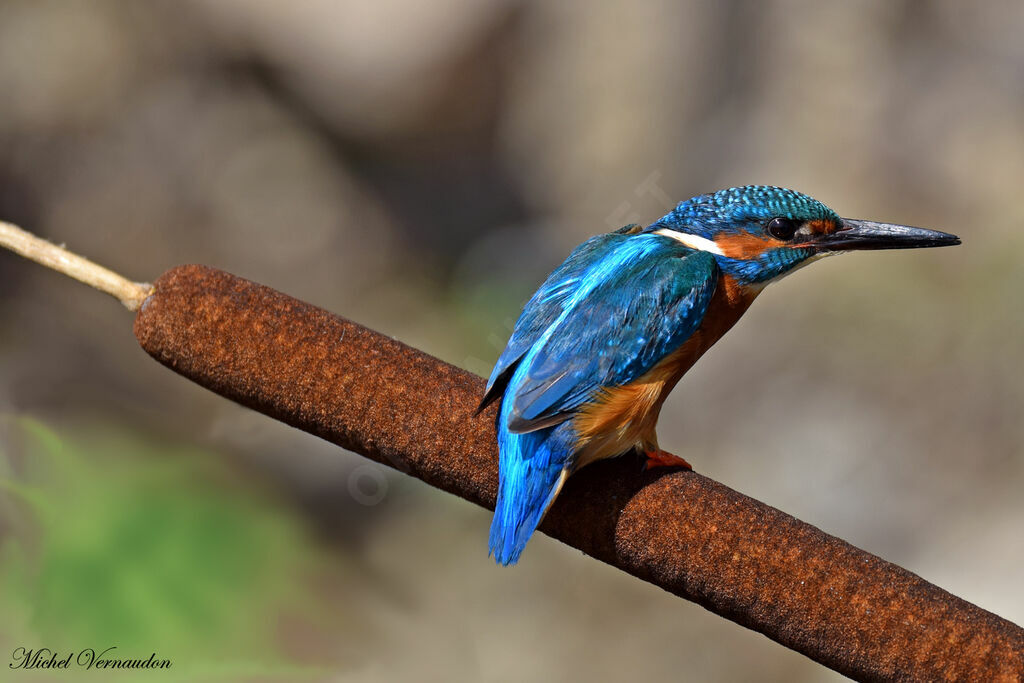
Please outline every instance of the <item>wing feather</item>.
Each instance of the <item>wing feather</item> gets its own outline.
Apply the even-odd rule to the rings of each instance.
[[[532,343],[518,352],[515,364],[526,363],[526,369],[506,391],[505,400],[514,401],[507,428],[522,433],[544,428],[568,419],[601,388],[625,385],[642,375],[688,339],[700,325],[718,281],[718,268],[713,256],[656,235],[645,234],[636,236],[608,235],[598,249],[588,249],[589,265],[575,264],[574,272],[583,275],[574,280],[572,290],[560,292],[560,310],[543,331],[531,330]]]
[[[502,395],[516,367],[526,353],[564,312],[566,302],[588,276],[590,271],[598,262],[597,256],[607,250],[612,242],[623,239],[628,230],[635,231],[636,225],[628,225],[614,233],[598,235],[579,245],[559,267],[554,270],[526,304],[514,327],[513,334],[493,368],[484,396],[477,410],[477,414]]]

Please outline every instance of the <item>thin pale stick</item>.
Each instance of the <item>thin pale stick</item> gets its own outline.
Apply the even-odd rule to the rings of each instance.
[[[26,258],[78,280],[92,287],[115,297],[131,311],[137,311],[142,303],[152,290],[152,285],[148,283],[133,282],[122,276],[91,261],[34,235],[12,224],[0,221],[0,245]]]

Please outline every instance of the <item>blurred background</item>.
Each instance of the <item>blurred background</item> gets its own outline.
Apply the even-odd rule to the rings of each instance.
[[[778,184],[807,192],[845,215],[958,232],[964,246],[934,251],[859,254],[827,261],[771,287],[740,323],[679,385],[661,415],[660,442],[715,479],[871,551],[1019,624],[1024,621],[1020,568],[1024,562],[1024,367],[1021,363],[1024,223],[1024,4],[1012,2],[649,2],[218,0],[0,1],[0,216],[141,281],[187,261],[217,266],[336,312],[486,376],[528,295],[577,242],[629,222],[651,222],[691,195],[744,183]],[[0,262],[0,652],[18,647],[117,648],[122,656],[165,656],[185,680],[606,680],[637,679],[825,681],[839,676],[745,629],[538,535],[516,569],[497,569],[486,553],[489,513],[212,395],[152,362],[132,337],[130,315],[115,301],[5,252]]]

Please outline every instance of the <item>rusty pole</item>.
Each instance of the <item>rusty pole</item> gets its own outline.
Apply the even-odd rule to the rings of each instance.
[[[1019,681],[1024,679],[1024,629],[952,595],[905,570],[694,472],[641,473],[635,461],[622,458],[589,466],[571,479],[541,527],[542,531],[601,560],[756,631],[839,672],[860,680],[970,681]],[[182,266],[164,273],[138,311],[134,329],[141,346],[161,363],[212,391],[483,506],[493,508],[497,485],[494,409],[472,416],[484,386],[481,379],[378,333],[265,287],[204,266]],[[481,528],[481,553],[487,531]]]

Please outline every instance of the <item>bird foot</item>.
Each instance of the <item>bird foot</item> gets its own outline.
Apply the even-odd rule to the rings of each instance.
[[[645,470],[652,469],[658,467],[680,467],[688,470],[692,470],[692,466],[683,458],[662,450],[644,451],[647,458],[645,465]]]

